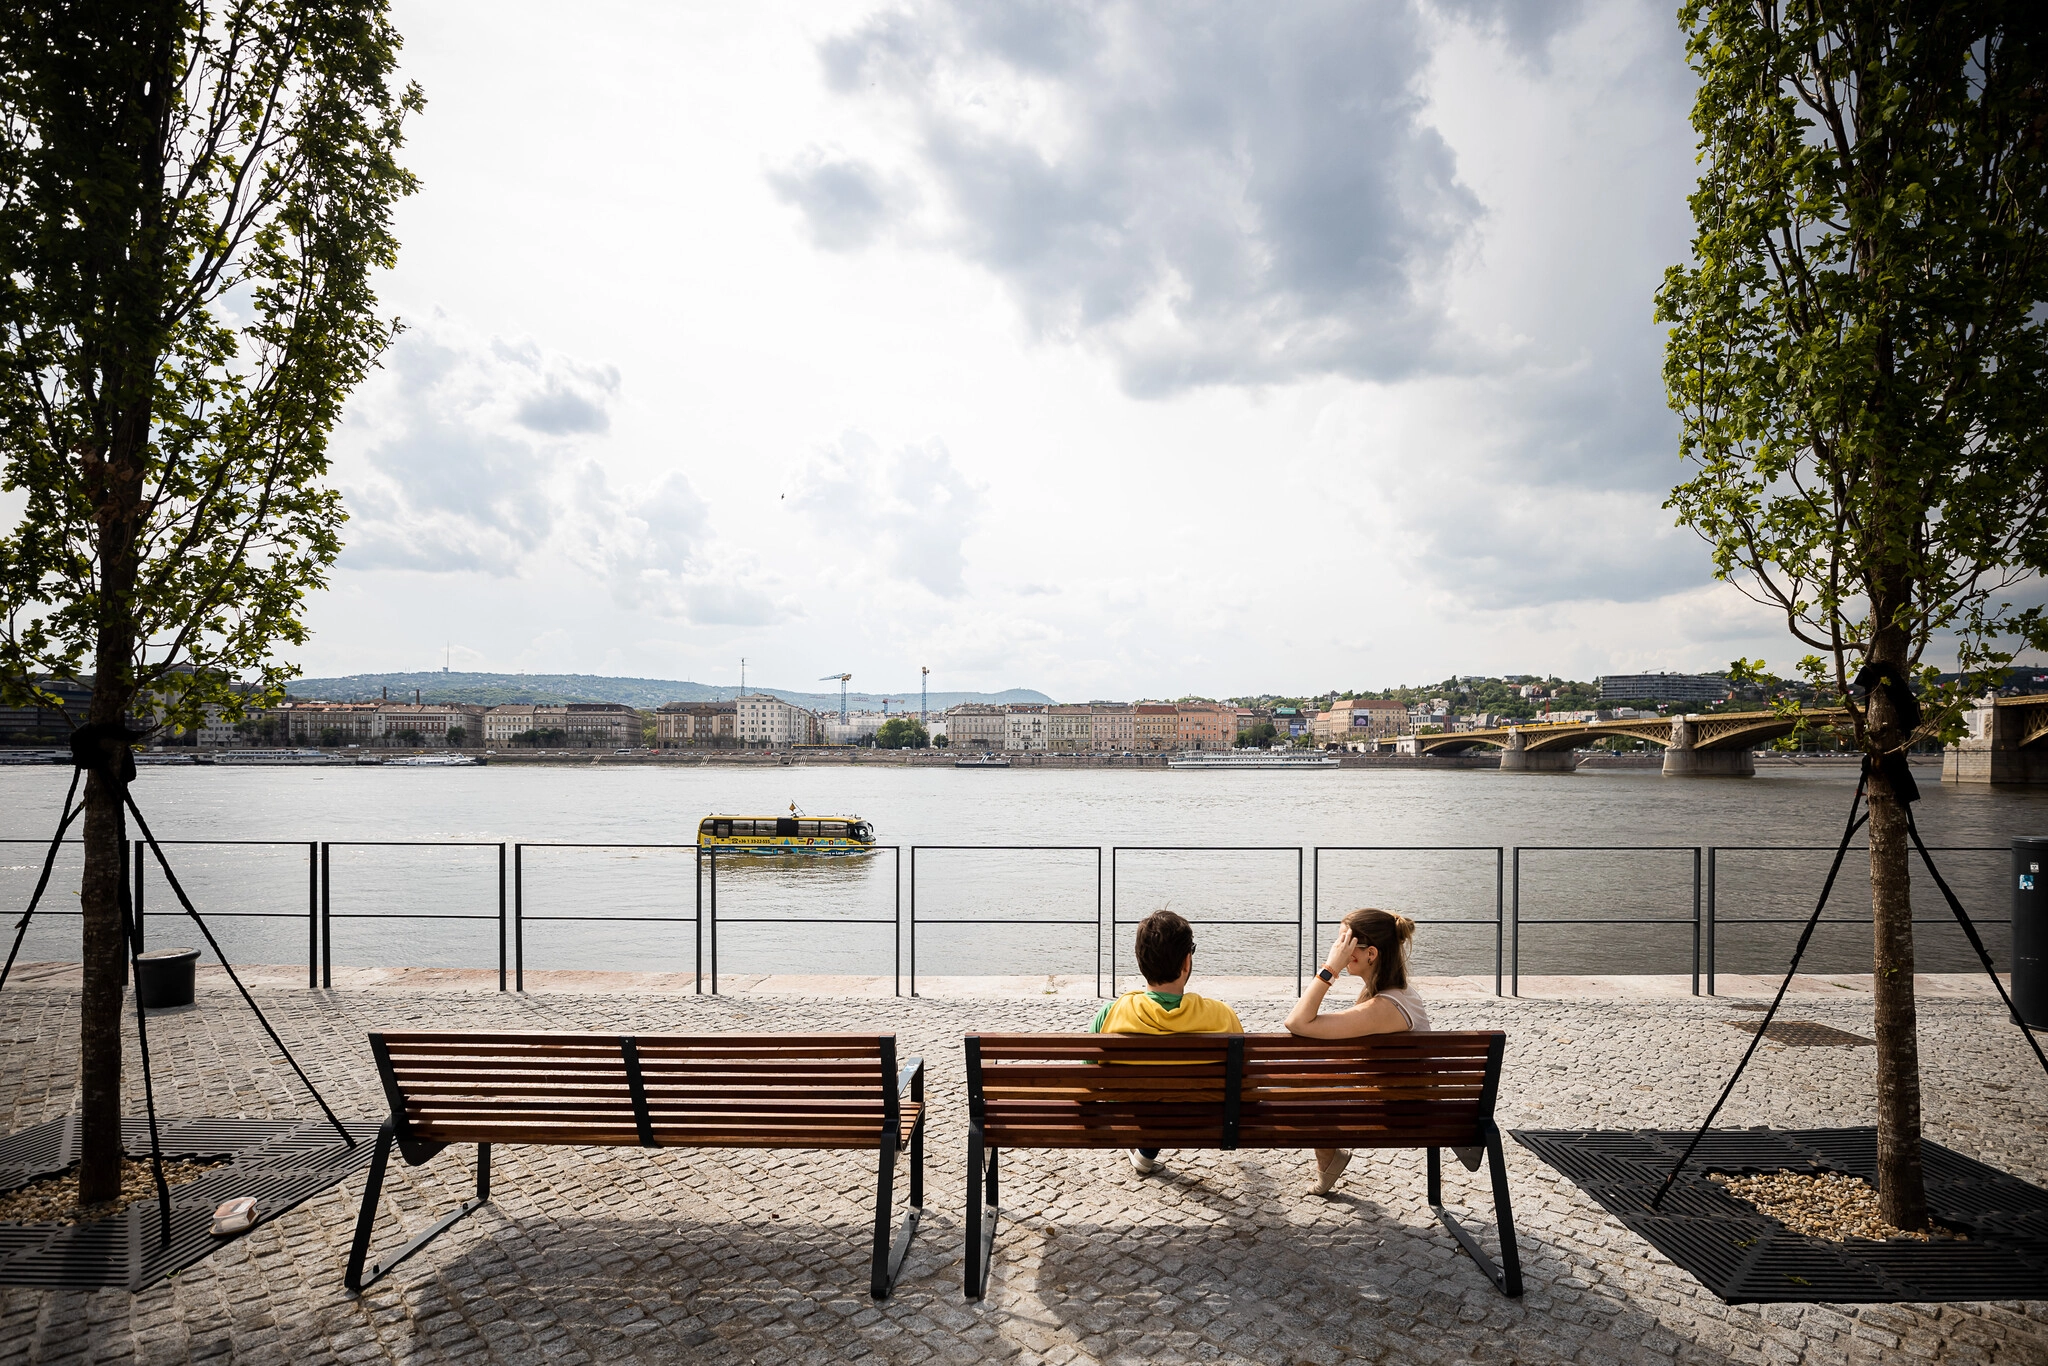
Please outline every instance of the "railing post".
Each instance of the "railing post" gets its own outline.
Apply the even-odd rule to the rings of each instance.
[[[1705,911],[1706,994],[1710,997],[1716,995],[1715,917],[1716,909],[1716,884],[1718,847],[1709,847],[1707,851]]]
[[[320,940],[319,917],[320,904],[319,887],[319,842],[309,842],[307,846],[308,858],[308,905],[307,909],[309,989],[319,989],[319,950]]]
[[[1095,997],[1099,1000],[1102,996],[1102,970],[1104,937],[1103,916],[1103,869],[1102,846],[1096,846],[1097,866],[1097,885],[1096,926],[1094,964],[1095,970]]]
[[[894,996],[902,996],[902,918],[903,912],[902,847],[892,845],[895,901],[892,935],[892,943],[894,963]]]
[[[700,844],[693,850],[693,876],[695,896],[695,914],[693,918],[694,951],[693,956],[693,994],[701,995],[703,991],[703,958],[704,936],[703,932],[704,900],[703,884],[705,855],[704,850]]]
[[[524,993],[523,953],[523,843],[514,843],[513,848],[513,922],[515,989],[519,992]]]
[[[498,864],[498,923],[500,992],[508,991],[508,884],[507,851],[505,841],[497,844]]]
[[[1505,890],[1505,849],[1496,846],[1496,954],[1495,993],[1497,998],[1502,997],[1502,984]]]
[[[1323,846],[1316,846],[1313,851],[1312,888],[1309,917],[1309,941],[1311,945],[1320,946],[1320,857],[1323,850]]]
[[[1108,930],[1108,956],[1110,967],[1110,999],[1117,997],[1118,980],[1118,961],[1116,953],[1117,897],[1118,847],[1112,846],[1110,850],[1110,861],[1109,880],[1110,884]]]
[[[332,987],[331,880],[331,841],[320,843],[320,899],[321,985],[326,988]]]
[[[1521,846],[1513,848],[1512,867],[1512,892],[1511,909],[1512,913],[1510,966],[1511,970],[1511,995],[1519,998],[1520,869]]]
[[[1304,895],[1305,865],[1305,850],[1297,845],[1297,951],[1296,956],[1297,978],[1297,998],[1301,995],[1305,988],[1304,959],[1304,917],[1306,910]]]
[[[1696,845],[1693,850],[1693,901],[1692,972],[1691,995],[1700,996],[1702,915],[1702,849]]]
[[[145,895],[146,882],[145,847],[141,840],[132,841],[133,886],[132,891],[134,948],[137,953],[146,950]]]
[[[708,852],[710,896],[709,903],[709,923],[708,932],[710,955],[711,994],[718,995],[717,911],[717,895],[716,848]]]

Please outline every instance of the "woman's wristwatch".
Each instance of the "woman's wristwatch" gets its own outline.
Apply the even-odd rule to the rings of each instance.
[[[1335,980],[1335,976],[1327,966],[1319,969],[1316,976],[1327,985],[1333,985]]]

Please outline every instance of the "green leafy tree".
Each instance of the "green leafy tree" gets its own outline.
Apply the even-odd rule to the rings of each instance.
[[[914,719],[906,717],[895,717],[881,723],[875,734],[876,747],[893,749],[908,748],[924,748],[930,743],[925,727]]]
[[[396,161],[404,118],[423,104],[417,89],[392,84],[399,40],[379,0],[239,0],[209,8],[189,0],[98,0],[93,4],[11,3],[0,20],[0,485],[25,497],[25,511],[0,541],[0,690],[11,703],[29,700],[37,677],[91,680],[90,722],[117,729],[142,698],[165,725],[197,725],[209,703],[231,718],[273,694],[289,671],[272,649],[305,638],[300,606],[338,554],[342,508],[326,484],[327,441],[345,400],[393,337],[396,323],[378,314],[372,276],[396,260],[390,207],[415,184]],[[80,1200],[91,1203],[119,1190],[123,940],[119,895],[124,789],[117,738],[88,777],[84,825]],[[231,686],[238,677],[256,683],[253,698]]]
[[[461,748],[466,745],[468,738],[467,728],[461,725],[451,725],[446,731],[446,742],[449,747],[456,748]]]
[[[1695,472],[1668,504],[1711,544],[1716,573],[1782,614],[1793,636],[1812,651],[1811,672],[1849,705],[1853,746],[1869,756],[1898,755],[1912,742],[1903,708],[1881,686],[1851,693],[1866,666],[1902,685],[1917,675],[1938,728],[1953,737],[1967,680],[1937,689],[1926,651],[1954,649],[1965,672],[2003,665],[2018,647],[2048,645],[2039,610],[2013,607],[2006,590],[2048,568],[2048,375],[2048,53],[2037,5],[1999,0],[1910,4],[1860,0],[1692,0],[1680,11],[1700,85],[1693,116],[1701,147],[1692,262],[1667,272],[1656,315],[1671,324],[1664,377]],[[1925,1228],[1906,809],[1890,776],[1878,768],[1869,778],[1881,1208],[1905,1230]]]

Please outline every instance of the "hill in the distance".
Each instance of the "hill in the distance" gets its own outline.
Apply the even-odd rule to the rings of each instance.
[[[291,696],[302,699],[344,702],[376,700],[388,694],[392,700],[412,701],[416,690],[422,701],[490,706],[517,703],[612,702],[649,710],[668,702],[729,700],[739,689],[685,681],[581,675],[515,674],[426,671],[296,679],[287,687]],[[1046,695],[1032,690],[1012,689],[1000,692],[930,692],[929,707],[939,711],[960,703],[1051,702]],[[807,692],[749,684],[749,692],[768,693],[793,704],[815,710],[838,710],[839,692]],[[847,704],[851,710],[880,710],[883,695],[848,691]],[[905,709],[906,695],[888,694],[891,712]],[[918,697],[914,690],[907,695],[908,707],[914,710]]]

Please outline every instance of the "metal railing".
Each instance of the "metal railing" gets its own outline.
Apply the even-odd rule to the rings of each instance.
[[[1321,945],[1320,928],[1325,923],[1320,915],[1322,856],[1326,853],[1386,853],[1491,852],[1495,857],[1495,915],[1490,922],[1482,918],[1430,919],[1424,923],[1435,925],[1493,925],[1495,934],[1495,995],[1502,995],[1503,957],[1505,933],[1505,846],[1316,846],[1314,850],[1314,872],[1308,940],[1311,947]]]
[[[1717,915],[1716,894],[1719,855],[1729,853],[1834,853],[1834,845],[1753,846],[1711,846],[1706,848],[1706,912],[1705,919],[1707,996],[1716,995],[1716,960],[1715,941],[1718,924],[1804,924],[1810,916],[1772,917],[1733,917],[1724,921]],[[2010,846],[1950,846],[1930,845],[1930,853],[2009,853]],[[1870,923],[1866,917],[1824,917],[1818,923],[1826,925],[1862,925]],[[2011,924],[2009,916],[1996,917],[1972,915],[1973,922],[1980,925]],[[1914,917],[1912,924],[1953,924],[1953,916]],[[1866,846],[1851,846],[1849,853],[1868,853]]]
[[[1305,980],[1307,961],[1329,921],[1321,915],[1326,855],[1493,854],[1495,915],[1428,919],[1433,926],[1493,926],[1495,995],[1519,996],[1523,927],[1675,926],[1689,930],[1692,994],[1716,995],[1721,926],[1804,925],[1807,915],[1722,915],[1727,855],[1832,854],[1834,845],[1256,846],[910,845],[907,917],[902,846],[874,846],[891,853],[894,907],[891,917],[721,915],[717,851],[682,843],[431,841],[162,840],[165,847],[305,849],[307,857],[306,910],[201,910],[209,919],[306,920],[308,987],[332,987],[334,920],[496,922],[499,990],[525,990],[525,924],[538,923],[627,923],[691,925],[694,989],[719,993],[719,925],[816,924],[890,926],[895,994],[917,996],[919,927],[1091,927],[1097,997],[1103,996],[1104,975],[1114,996],[1121,976],[1117,931],[1135,921],[1121,917],[1119,897],[1124,855],[1294,854],[1296,863],[1296,915],[1255,919],[1191,917],[1194,924],[1295,931],[1297,990]],[[1094,855],[1095,904],[1092,916],[969,917],[921,915],[919,908],[920,855],[1001,853]],[[695,896],[690,915],[536,914],[529,910],[525,874],[527,849],[690,850]],[[334,911],[334,849],[495,849],[497,913]],[[1524,916],[1524,856],[1616,854],[1690,856],[1691,915]],[[124,876],[131,882],[138,937],[147,935],[146,845],[130,840],[123,847]],[[1933,853],[2005,854],[2006,845],[1936,845]],[[1868,914],[1823,917],[1824,926],[1868,926]],[[1946,915],[1915,916],[1915,925],[1951,924]],[[48,847],[47,839],[12,838],[0,844]],[[1974,916],[1979,925],[2009,925],[2009,916]],[[39,910],[38,916],[77,917],[78,909]]]
[[[1521,929],[1525,925],[1690,925],[1692,930],[1691,974],[1693,995],[1700,995],[1702,926],[1703,846],[1600,846],[1517,846],[1512,848],[1512,946],[1510,951],[1512,995],[1519,997]],[[1521,913],[1523,853],[1558,853],[1689,853],[1692,857],[1692,915],[1689,919],[1678,917],[1573,917],[1525,920]]]
[[[892,949],[894,960],[894,994],[902,996],[902,870],[901,847],[874,845],[858,854],[830,855],[835,858],[859,857],[867,853],[889,851],[894,855],[895,912],[889,920],[873,917],[832,917],[824,919],[809,916],[725,917],[726,924],[888,925],[892,927]],[[718,928],[719,924],[717,870],[718,850],[713,848],[700,851],[701,860],[707,869],[710,892],[708,930],[711,992],[718,995]],[[790,855],[770,855],[782,858],[798,857]],[[700,963],[699,988],[701,992],[702,975]],[[741,853],[729,857],[748,857]]]
[[[1127,853],[1234,853],[1293,853],[1297,865],[1296,910],[1292,925],[1296,940],[1294,959],[1298,995],[1302,988],[1304,977],[1303,965],[1304,851],[1300,846],[1113,846],[1110,852],[1110,912],[1108,925],[1111,944],[1110,959],[1110,995],[1116,996],[1119,958],[1115,950],[1117,926],[1137,921],[1121,921],[1117,912],[1117,876],[1119,857]],[[1249,920],[1203,917],[1191,920],[1190,924],[1245,927],[1282,926],[1291,922],[1269,919]],[[1100,968],[1098,959],[1098,997],[1100,993]]]
[[[320,851],[321,986],[332,987],[332,923],[333,919],[376,920],[485,921],[496,919],[498,929],[498,971],[500,992],[508,989],[509,962],[508,957],[509,920],[507,843],[487,841],[322,841]],[[437,912],[345,912],[337,916],[331,909],[332,880],[331,853],[335,848],[484,848],[497,850],[497,894],[498,908],[496,916]]]
[[[307,907],[305,912],[255,911],[206,912],[208,919],[305,920],[308,933],[308,988],[319,987],[318,960],[320,939],[318,842],[286,840],[215,840],[165,839],[158,842],[165,846],[306,848],[308,859]],[[122,846],[122,876],[130,887],[137,950],[143,949],[147,942],[147,865],[145,840],[128,840]],[[80,910],[45,906],[37,909],[37,917],[71,918],[83,915]],[[0,838],[0,845],[30,845],[47,850],[51,841],[46,839]],[[59,842],[64,847],[82,846],[81,839],[67,839]]]
[[[1053,925],[1064,926],[1091,925],[1094,929],[1094,958],[1096,974],[1096,995],[1100,997],[1102,984],[1103,900],[1102,846],[986,845],[912,845],[911,850],[909,937],[911,996],[917,996],[917,925],[991,925],[1024,926]],[[1092,853],[1095,857],[1095,913],[1093,919],[1003,918],[971,918],[919,917],[917,910],[917,862],[919,853],[956,853],[960,852]]]
[[[693,978],[695,993],[702,994],[704,899],[702,881],[703,852],[695,844],[649,843],[519,842],[512,845],[512,942],[513,990],[525,991],[525,923],[691,923],[693,934]],[[691,850],[693,857],[693,880],[695,884],[695,908],[691,916],[553,915],[530,915],[525,907],[524,862],[527,849],[600,849]]]

